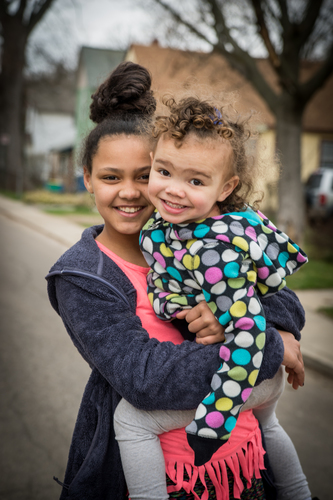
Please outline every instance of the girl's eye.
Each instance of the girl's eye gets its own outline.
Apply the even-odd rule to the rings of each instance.
[[[140,177],[140,179],[145,180],[149,180],[149,173],[147,174],[145,174]]]
[[[111,175],[104,177],[104,181],[105,180],[113,181],[118,180],[118,177]]]
[[[189,182],[195,186],[199,186],[203,184],[202,183],[200,180],[197,179],[193,179]]]
[[[164,176],[170,176],[170,174],[167,170],[163,169],[161,169],[160,172],[161,175]]]

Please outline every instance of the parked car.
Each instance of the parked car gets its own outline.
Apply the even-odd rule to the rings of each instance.
[[[313,221],[314,220],[327,219],[333,216],[333,168],[321,168],[311,174],[306,183],[305,188],[305,200],[309,219]]]

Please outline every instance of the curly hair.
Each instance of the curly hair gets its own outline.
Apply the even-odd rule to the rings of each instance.
[[[263,197],[263,193],[255,192],[255,164],[254,159],[246,150],[246,143],[253,134],[247,124],[249,118],[241,120],[239,115],[235,121],[229,118],[223,106],[218,107],[216,100],[201,99],[197,96],[183,97],[177,102],[173,96],[167,95],[162,98],[163,103],[168,109],[169,114],[156,116],[152,134],[157,140],[163,135],[174,140],[176,147],[180,147],[189,135],[193,134],[203,140],[211,139],[220,140],[222,144],[229,143],[233,151],[232,172],[239,177],[239,183],[232,193],[222,202],[217,203],[221,213],[244,210],[245,206],[249,204],[256,209]],[[253,200],[254,194],[259,197]]]

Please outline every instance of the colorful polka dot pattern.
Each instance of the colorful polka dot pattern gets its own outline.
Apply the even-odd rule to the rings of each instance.
[[[259,372],[263,356],[266,323],[262,306],[258,296],[273,294],[285,286],[285,276],[291,274],[308,260],[304,252],[262,214],[250,210],[226,214],[195,223],[177,225],[164,222],[157,211],[144,227],[140,236],[141,249],[151,269],[148,275],[148,295],[155,312],[162,320],[170,320],[181,310],[193,307],[204,299],[221,324],[226,327],[226,340],[220,348],[221,366],[211,380],[211,391],[198,407],[195,418],[187,428],[187,432],[203,437],[227,440],[236,423],[238,412],[251,393]]]

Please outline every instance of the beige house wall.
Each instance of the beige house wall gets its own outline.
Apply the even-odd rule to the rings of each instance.
[[[322,140],[333,140],[333,134],[328,134],[308,133],[302,133],[301,146],[301,153],[302,169],[301,174],[302,182],[305,182],[312,172],[319,168],[320,162],[321,144]],[[268,212],[277,210],[278,206],[278,195],[277,187],[279,175],[279,166],[273,166],[267,171],[263,170],[264,175],[261,180],[260,187],[264,191],[265,195],[261,206],[263,210]],[[257,144],[257,155],[262,157],[265,164],[265,158],[268,165],[272,163],[275,153],[275,132],[272,130],[268,130],[260,134]]]

